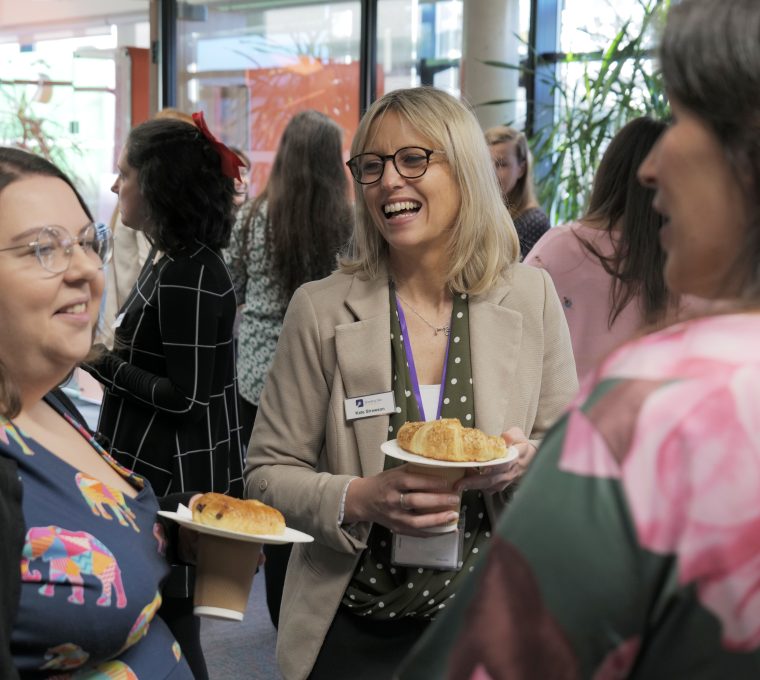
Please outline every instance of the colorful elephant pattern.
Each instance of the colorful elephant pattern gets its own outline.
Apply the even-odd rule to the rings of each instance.
[[[109,520],[112,519],[109,508],[121,526],[131,526],[134,530],[139,532],[139,528],[135,523],[135,514],[128,506],[123,495],[120,491],[81,473],[77,473],[75,477],[76,483],[83,497],[95,516]]]
[[[48,680],[140,680],[139,676],[126,664],[120,661],[108,661],[94,668],[70,674],[59,674],[48,678]]]
[[[116,606],[120,608],[126,607],[127,601],[123,586],[121,572],[112,553],[97,539],[85,531],[73,532],[55,526],[31,527],[27,532],[21,563],[21,572],[23,581],[38,582],[42,580],[41,571],[31,569],[31,563],[38,560],[49,563],[49,574],[47,582],[38,590],[42,595],[53,598],[55,583],[69,583],[72,589],[68,602],[79,605],[84,604],[83,576],[92,575],[100,582],[101,594],[97,601],[98,606],[111,606],[112,590],[116,591]]]
[[[147,605],[143,609],[131,629],[126,641],[125,648],[131,647],[133,645],[148,632],[149,625],[159,608],[162,601],[161,595],[158,591],[153,600]]]
[[[69,414],[62,412],[63,417],[85,437],[105,460],[135,487],[138,495],[133,498],[96,479],[76,470],[0,417],[0,455],[16,459],[24,490],[23,507],[27,530],[20,566],[22,585],[19,623],[14,631],[13,652],[22,675],[41,670],[59,674],[46,677],[62,680],[134,680],[158,677],[192,678],[177,644],[162,621],[154,618],[161,603],[159,585],[169,571],[165,558],[166,537],[162,526],[155,521],[158,505],[150,488],[144,494],[144,480],[119,466]],[[103,611],[103,619],[84,610],[93,607]],[[95,633],[92,627],[100,620],[108,623]]]
[[[23,439],[18,431],[9,421],[4,418],[0,418],[0,441],[7,446],[10,446],[10,442],[12,441],[19,446],[24,455],[29,456],[35,455]]]
[[[44,670],[51,669],[67,670],[79,668],[87,662],[89,658],[89,654],[80,647],[72,643],[64,643],[48,649],[45,654],[46,663],[40,667]]]

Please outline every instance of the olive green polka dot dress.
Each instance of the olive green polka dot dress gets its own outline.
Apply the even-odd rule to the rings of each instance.
[[[343,604],[356,614],[379,620],[407,617],[432,618],[455,597],[460,580],[473,569],[474,562],[490,537],[490,526],[481,492],[469,490],[464,492],[461,511],[465,516],[463,562],[460,570],[445,571],[427,568],[394,566],[391,562],[392,535],[388,529],[377,524],[372,527],[367,546],[343,598]],[[459,418],[465,427],[476,427],[475,419],[469,335],[468,295],[456,293],[454,299],[444,377],[446,383],[441,386],[440,418]],[[390,339],[392,349],[393,383],[396,411],[391,417],[388,438],[392,440],[403,422],[421,420],[404,345],[396,298],[391,284],[390,289],[391,314]],[[403,463],[396,459],[385,457],[385,469]]]

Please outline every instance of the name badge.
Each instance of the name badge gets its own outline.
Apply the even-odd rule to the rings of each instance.
[[[123,313],[119,314],[115,320],[112,325],[113,330],[114,329],[118,328],[121,324],[125,316],[125,315],[124,311]]]
[[[461,513],[456,531],[438,534],[431,534],[427,537],[415,537],[394,533],[393,538],[391,560],[394,565],[458,571],[462,568],[465,521],[464,513]]]
[[[344,401],[345,405],[346,419],[351,420],[368,417],[389,414],[395,412],[395,401],[393,391],[380,393],[345,399]]]

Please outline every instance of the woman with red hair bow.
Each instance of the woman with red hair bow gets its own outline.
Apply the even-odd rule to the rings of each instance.
[[[174,492],[211,491],[239,495],[242,491],[242,447],[239,435],[233,329],[236,310],[235,291],[220,251],[228,242],[233,222],[234,181],[241,161],[209,132],[201,114],[193,114],[194,125],[176,120],[151,120],[132,129],[118,162],[119,173],[112,190],[118,194],[122,223],[144,232],[153,247],[132,291],[116,317],[114,348],[84,367],[104,385],[104,397],[98,430],[109,441],[111,454],[121,463],[149,480],[160,497]],[[178,564],[164,588],[162,613],[181,645],[197,679],[207,677],[199,640],[199,620],[192,614],[192,570]]]

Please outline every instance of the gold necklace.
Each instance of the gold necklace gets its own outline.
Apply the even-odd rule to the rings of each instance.
[[[446,324],[437,328],[426,319],[407,301],[396,291],[396,297],[400,300],[417,316],[434,331],[434,335],[438,335],[439,332],[443,332],[447,337],[450,333],[450,325]]]

